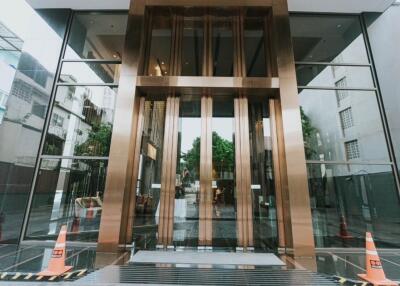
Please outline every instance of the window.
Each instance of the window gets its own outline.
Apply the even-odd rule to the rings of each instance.
[[[345,90],[336,90],[336,92],[337,102],[339,107],[341,106],[341,102],[348,96],[348,92]],[[347,84],[346,77],[343,77],[343,78],[336,82],[335,85],[336,88],[346,88],[347,86]]]
[[[46,105],[41,104],[37,102],[33,102],[31,113],[41,118],[45,118],[46,112]]]
[[[64,118],[61,116],[55,113],[54,112],[52,119],[52,125],[54,126],[61,127],[63,126]]]
[[[347,129],[353,126],[354,126],[353,118],[352,114],[352,110],[351,108],[347,108],[339,113],[342,126],[342,130]]]
[[[360,153],[359,149],[358,140],[352,140],[354,141],[345,142],[345,147],[347,159],[350,160],[360,158]]]

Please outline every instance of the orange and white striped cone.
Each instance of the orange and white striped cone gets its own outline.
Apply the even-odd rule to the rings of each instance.
[[[359,277],[364,280],[371,283],[376,286],[381,286],[392,285],[394,286],[399,284],[386,278],[379,256],[376,250],[372,236],[370,232],[366,232],[366,274],[358,274]]]
[[[65,266],[66,248],[66,238],[67,228],[65,224],[61,229],[55,246],[53,250],[52,255],[47,268],[36,275],[41,276],[58,276],[66,272],[67,272],[73,268],[72,266]]]

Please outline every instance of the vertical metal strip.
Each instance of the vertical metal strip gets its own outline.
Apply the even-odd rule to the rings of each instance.
[[[59,60],[57,64],[56,72],[52,86],[48,108],[46,115],[38,151],[36,158],[36,162],[34,168],[34,172],[33,177],[31,183],[31,187],[28,199],[26,206],[21,230],[18,243],[19,245],[23,241],[26,234],[29,217],[32,205],[33,199],[36,183],[40,168],[41,159],[40,159],[43,151],[46,135],[48,131],[50,123],[51,116],[53,109],[55,99],[57,90],[57,83],[59,79],[61,73],[62,65],[62,59],[64,58],[68,44],[68,39],[71,31],[72,23],[74,15],[74,11],[71,10],[67,20],[65,33],[62,42],[61,50],[59,56]]]
[[[129,207],[127,223],[127,228],[125,241],[128,242],[132,241],[133,233],[133,226],[135,217],[136,197],[136,192],[139,172],[140,156],[141,150],[141,146],[143,131],[144,118],[145,98],[140,96],[139,103],[137,123],[137,129],[135,141],[134,154],[132,173],[132,178],[130,194],[129,199]]]
[[[279,149],[277,129],[276,110],[275,103],[278,101],[274,99],[270,99],[269,102],[270,124],[272,144],[272,159],[273,163],[274,183],[275,188],[276,208],[277,216],[278,238],[278,246],[282,248],[286,248],[285,239],[285,233],[283,205],[282,193],[281,172],[280,160],[279,153],[278,149]]]

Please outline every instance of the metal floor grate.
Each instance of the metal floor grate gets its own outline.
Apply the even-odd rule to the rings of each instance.
[[[253,269],[223,268],[207,268],[185,267],[157,267],[154,265],[131,264],[122,266],[109,266],[92,273],[74,283],[85,285],[92,285],[98,283],[126,283],[149,284],[189,285],[278,285],[282,286],[289,285],[303,286],[319,285],[317,286],[339,285],[339,284],[321,275],[305,270],[288,270],[276,268],[257,268]]]

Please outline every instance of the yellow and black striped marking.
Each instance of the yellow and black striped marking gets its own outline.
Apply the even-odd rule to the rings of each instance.
[[[37,273],[33,273],[11,272],[0,272],[0,281],[6,281],[4,280],[15,281],[46,281],[53,282],[65,280],[75,280],[84,276],[88,271],[88,269],[79,269],[81,270],[77,270],[65,273],[58,276],[50,276],[52,277],[37,275]]]
[[[372,283],[357,280],[349,279],[344,277],[338,276],[333,276],[334,280],[338,282],[339,284],[343,285],[360,286],[371,286],[374,284],[370,284]]]

